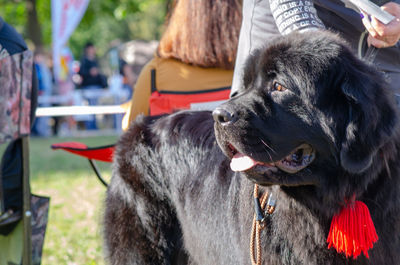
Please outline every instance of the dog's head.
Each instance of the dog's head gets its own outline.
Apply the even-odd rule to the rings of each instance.
[[[264,185],[276,184],[286,186],[296,186],[325,184],[339,181],[340,176],[358,176],[369,169],[378,155],[378,150],[392,138],[396,122],[396,109],[393,97],[385,86],[385,82],[380,73],[356,57],[346,43],[336,35],[323,31],[311,31],[307,33],[295,33],[278,38],[265,48],[257,51],[248,59],[244,74],[244,83],[237,95],[213,111],[217,142],[225,154],[232,160],[231,167],[233,171],[241,171],[254,182]]]

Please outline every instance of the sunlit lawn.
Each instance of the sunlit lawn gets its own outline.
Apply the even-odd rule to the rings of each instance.
[[[79,141],[91,146],[109,145],[116,142],[118,136],[100,136],[102,137],[78,138],[51,138],[47,139],[31,138],[30,145],[30,164],[32,192],[38,195],[50,197],[50,209],[42,260],[42,265],[64,264],[71,265],[104,264],[102,248],[102,227],[101,223],[104,197],[106,189],[97,179],[87,160],[60,150],[51,151],[50,144],[68,141]],[[104,177],[109,180],[111,172],[111,164],[99,162],[98,165]]]

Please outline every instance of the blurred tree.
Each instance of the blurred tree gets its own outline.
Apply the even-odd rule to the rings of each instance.
[[[91,41],[97,46],[98,54],[101,55],[108,51],[111,41],[118,40],[122,42],[135,39],[150,40],[159,39],[164,21],[167,11],[170,7],[172,0],[90,0],[88,8],[82,20],[71,37],[68,44],[76,57],[80,57],[82,48],[87,41]],[[43,46],[47,50],[51,50],[51,0],[0,0],[0,14],[5,20],[16,28],[24,37],[33,49]]]
[[[42,35],[41,27],[39,23],[37,10],[36,7],[36,0],[27,0],[26,3],[27,20],[26,24],[27,30],[27,37],[32,41],[34,45],[37,49],[41,49],[43,48]]]
[[[10,24],[17,29],[17,31],[21,33],[25,36],[25,31],[26,15],[25,13],[26,9],[25,7],[26,3],[20,0],[0,0],[0,16],[2,16],[4,20]]]

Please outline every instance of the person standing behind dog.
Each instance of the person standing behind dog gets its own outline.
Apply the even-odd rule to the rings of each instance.
[[[135,86],[133,96],[122,123],[122,127],[125,131],[131,122],[140,114],[149,115],[150,99],[152,91],[152,79],[157,91],[173,91],[180,92],[208,90],[213,90],[231,86],[235,59],[241,21],[241,0],[180,0],[174,2],[174,6],[167,22],[166,29],[161,39],[154,57],[142,70]]]
[[[400,97],[400,46],[399,42],[400,32],[400,0],[394,0],[394,2],[387,2],[387,0],[373,0],[383,9],[396,17],[389,24],[385,25],[377,20],[376,18],[347,7],[348,3],[344,3],[340,0],[290,0],[286,1],[278,0],[244,0],[243,7],[243,18],[231,94],[231,97],[235,95],[242,84],[242,72],[247,56],[276,36],[284,35],[296,30],[300,31],[313,30],[325,28],[337,32],[348,41],[353,48],[361,56],[365,55],[366,45],[359,45],[363,42],[378,48],[373,61],[377,68],[385,74],[393,91]]]

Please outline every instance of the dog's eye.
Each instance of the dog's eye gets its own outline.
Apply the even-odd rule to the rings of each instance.
[[[273,90],[275,91],[279,91],[281,92],[286,90],[286,88],[277,82],[274,82],[273,85]]]

